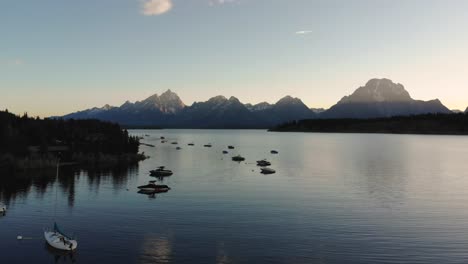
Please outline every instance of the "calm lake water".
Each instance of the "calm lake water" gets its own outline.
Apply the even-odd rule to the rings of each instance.
[[[63,167],[58,182],[54,172],[35,172],[14,177],[0,175],[0,200],[8,205],[8,213],[0,218],[0,263],[373,263],[468,263],[468,137],[450,136],[272,133],[244,130],[133,130],[134,135],[148,135],[142,142],[156,145],[155,149],[143,145],[140,150],[152,157],[134,167],[111,171],[83,171]],[[65,254],[49,249],[42,237],[42,228],[52,225],[56,187],[58,188],[57,221],[66,232],[74,233],[80,243],[75,254]],[[137,187],[152,180],[147,171],[163,164],[175,174],[164,181],[172,190],[154,197],[137,193]],[[270,159],[277,174],[261,175],[255,161],[264,158]],[[231,155],[244,155],[247,161],[240,163],[231,161]],[[237,147],[227,155],[222,154],[228,144]],[[183,149],[177,151],[171,141],[177,141]],[[160,144],[159,136],[165,136],[169,143]],[[269,154],[272,149],[279,150],[279,155]],[[16,240],[17,234],[30,239]],[[212,142],[213,148],[202,147]]]

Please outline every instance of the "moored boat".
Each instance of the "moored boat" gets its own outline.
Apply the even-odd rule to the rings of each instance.
[[[173,172],[170,170],[166,170],[164,166],[160,166],[159,168],[155,170],[151,170],[150,172],[150,176],[163,177],[169,176],[173,175]]]
[[[224,154],[228,154],[228,151],[224,150],[222,153]]]
[[[234,161],[241,162],[239,161],[244,161],[245,159],[245,158],[239,155],[232,157],[232,160]]]
[[[52,247],[56,249],[67,251],[72,251],[76,249],[78,244],[76,240],[67,235],[59,229],[57,223],[55,222],[56,214],[56,210],[54,206],[54,225],[52,229],[44,229],[44,237],[47,243]],[[57,162],[56,179],[58,181],[60,162],[60,157]],[[58,189],[56,186],[55,191],[55,206],[57,202],[57,193]]]
[[[271,164],[269,161],[265,160],[260,160],[258,161],[257,162],[257,166],[266,167],[266,166],[270,166]]]
[[[205,144],[204,147],[212,147],[212,144]]]
[[[140,186],[136,187],[141,191],[146,192],[152,192],[150,191],[159,192],[166,192],[171,189],[170,188],[170,187],[166,185],[159,185],[155,183],[157,181],[149,181],[149,183],[145,185]]]
[[[261,168],[261,173],[264,174],[273,174],[277,172],[273,169],[269,168]]]
[[[53,229],[45,229],[44,232],[44,237],[47,243],[52,247],[56,249],[68,251],[72,251],[76,249],[78,244],[76,240],[66,235],[62,232],[59,229],[56,223],[54,223],[54,225]]]
[[[271,150],[271,152],[269,153],[274,154],[278,154],[279,152],[275,150]]]
[[[231,145],[230,146],[229,144],[228,149],[234,149],[235,147]]]

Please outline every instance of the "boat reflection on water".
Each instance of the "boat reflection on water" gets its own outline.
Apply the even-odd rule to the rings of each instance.
[[[168,190],[154,190],[150,191],[144,190],[139,190],[137,193],[145,195],[149,196],[147,197],[151,199],[155,199],[157,198],[157,194],[164,193],[168,192]]]
[[[149,199],[156,199],[156,192],[150,192],[141,190],[136,193],[147,195]]]
[[[233,262],[229,257],[225,248],[225,244],[223,242],[219,242],[221,243],[218,243],[217,249],[216,264],[224,264],[233,263]]]
[[[76,257],[77,253],[72,251],[68,251],[58,250],[52,247],[45,242],[44,247],[49,254],[49,255],[53,257],[54,261],[54,263],[76,263]]]
[[[165,176],[152,176],[150,177],[156,178],[157,182],[162,183],[168,178]]]
[[[170,240],[166,237],[154,237],[146,236],[144,240],[142,247],[142,252],[140,258],[140,263],[171,263],[172,253],[172,244]]]

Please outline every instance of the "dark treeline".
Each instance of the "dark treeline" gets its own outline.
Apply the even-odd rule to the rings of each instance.
[[[430,134],[453,135],[468,135],[468,114],[424,114],[426,115],[400,116],[386,118],[364,119],[325,119],[303,120],[288,122],[271,129],[270,131],[285,132],[313,132],[346,133],[381,133],[404,134]]]
[[[54,163],[57,155],[60,151],[63,161],[82,163],[90,163],[102,161],[118,161],[123,158],[129,160],[138,155],[139,141],[137,137],[129,136],[128,132],[116,124],[94,120],[69,120],[51,119],[29,118],[26,113],[20,117],[5,111],[0,111],[0,167],[10,166],[25,167],[47,167],[49,163]]]

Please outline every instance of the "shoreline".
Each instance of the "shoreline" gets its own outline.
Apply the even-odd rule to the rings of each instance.
[[[383,118],[359,119],[309,119],[289,122],[277,126],[268,130],[270,132],[303,132],[326,133],[351,133],[374,134],[397,134],[420,135],[468,135],[468,114],[424,114],[426,115],[404,116],[399,116]]]
[[[60,167],[67,166],[77,166],[85,168],[111,168],[136,164],[148,158],[144,153],[134,154],[130,154],[128,153],[116,155],[102,154],[84,154],[81,153],[77,154],[73,154],[73,159],[69,161],[64,161],[60,163]],[[19,158],[3,154],[3,162],[0,166],[0,171],[24,171],[38,169],[46,169],[55,168],[57,165],[56,158],[44,157],[27,157]]]
[[[372,134],[391,135],[410,135],[431,136],[468,136],[468,133],[434,133],[426,132],[428,133],[420,132],[376,132],[354,131],[325,131],[305,130],[268,130],[268,132],[277,133],[306,133],[329,134],[367,134],[374,135]]]

